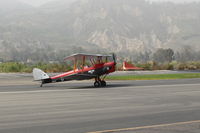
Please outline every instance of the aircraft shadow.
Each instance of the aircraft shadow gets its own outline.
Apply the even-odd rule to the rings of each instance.
[[[63,89],[63,90],[67,89],[65,90],[69,89],[67,90],[74,89],[97,89],[112,88],[116,88],[125,87],[134,86],[131,84],[109,84],[105,87],[99,87],[97,88],[92,85],[93,84],[89,85],[81,85],[83,86],[77,85],[60,85],[56,84],[58,85],[45,85],[41,88],[45,88],[43,89],[47,88],[56,89],[54,90],[59,89]]]
[[[130,84],[109,84],[105,87],[99,87],[97,88],[91,85],[92,86],[75,86],[77,87],[72,86],[69,88],[67,89],[98,89],[111,88],[118,88],[125,87],[134,86]]]

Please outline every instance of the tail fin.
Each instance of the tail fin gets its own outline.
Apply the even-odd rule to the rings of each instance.
[[[49,79],[50,78],[46,73],[41,70],[37,68],[34,68],[33,70],[33,74],[34,80],[38,81],[46,79]]]

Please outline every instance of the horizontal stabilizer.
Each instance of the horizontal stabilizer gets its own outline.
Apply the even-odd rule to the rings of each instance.
[[[49,79],[50,78],[46,73],[41,70],[37,68],[34,68],[33,70],[33,74],[34,80],[38,81],[39,80]]]

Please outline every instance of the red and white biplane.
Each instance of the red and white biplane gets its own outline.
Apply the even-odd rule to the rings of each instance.
[[[65,58],[64,60],[67,61],[73,61],[73,70],[56,76],[51,77],[41,70],[37,68],[34,68],[33,71],[33,76],[35,81],[41,81],[41,88],[43,84],[51,83],[68,81],[73,80],[82,80],[95,79],[94,86],[95,87],[102,87],[106,86],[106,84],[105,77],[110,73],[114,72],[115,70],[116,62],[116,58],[115,54],[111,55],[105,55],[95,54],[97,55],[89,54],[85,54],[79,53],[81,54],[75,54]]]

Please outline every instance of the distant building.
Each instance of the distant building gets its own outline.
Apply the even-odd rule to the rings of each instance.
[[[130,71],[133,70],[131,71],[138,70],[144,70],[144,68],[137,67],[132,64],[125,62],[123,62],[123,67],[121,68],[125,71]]]
[[[59,61],[49,61],[50,64],[59,64]]]

